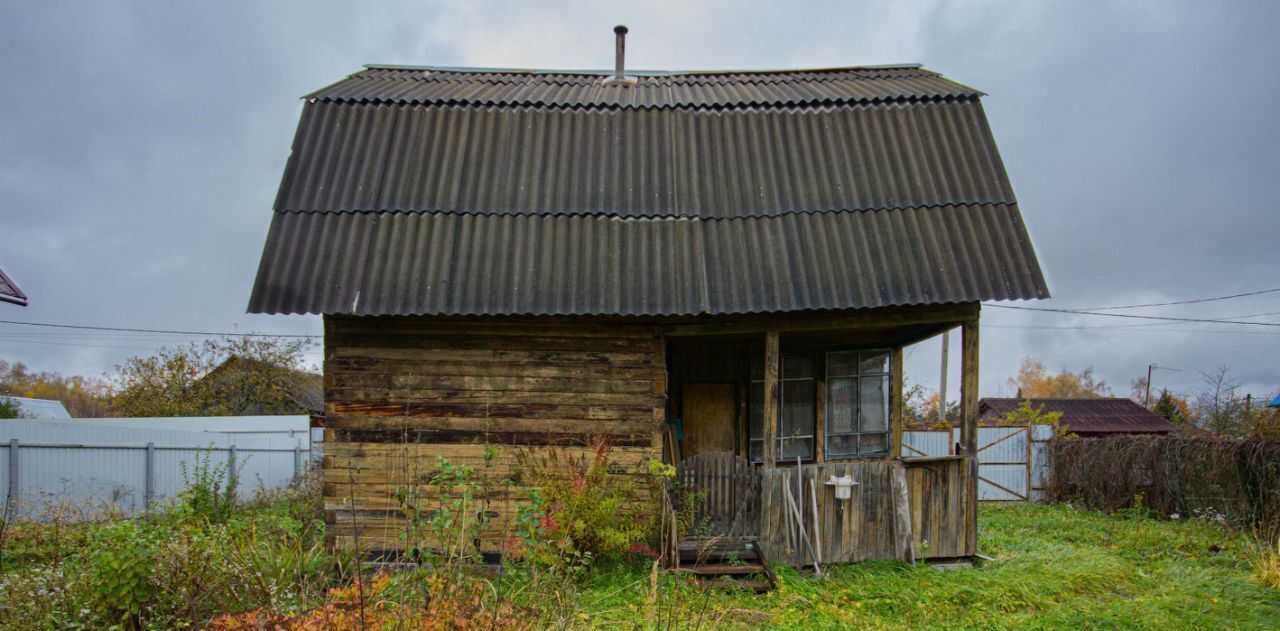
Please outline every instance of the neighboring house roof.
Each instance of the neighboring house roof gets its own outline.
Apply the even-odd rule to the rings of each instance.
[[[1065,430],[1080,434],[1111,433],[1167,433],[1179,429],[1176,425],[1127,398],[1034,398],[1029,400],[1033,408],[1042,408],[1043,412],[1060,412],[1062,416],[1060,423]],[[979,415],[984,423],[991,422],[1017,409],[1025,399],[1013,398],[982,398],[979,402]]]
[[[28,297],[4,271],[0,268],[0,301],[7,302],[24,306],[28,306]]]
[[[322,375],[294,369],[276,367],[284,376],[285,396],[301,411],[322,414],[324,409],[323,380]],[[238,369],[243,363],[251,363],[257,365],[266,365],[266,363],[255,359],[246,359],[240,356],[232,356],[215,367],[202,377],[200,381],[219,383],[230,382],[233,378],[227,372]],[[281,410],[267,409],[261,404],[252,404],[237,410],[238,414],[244,416],[282,414]]]
[[[24,416],[35,419],[68,419],[72,417],[62,402],[57,400],[39,399],[11,396],[0,396],[0,400],[13,402],[18,404]]]
[[[602,72],[372,67],[307,96],[248,310],[262,313],[537,315],[557,314],[678,315],[793,311],[1048,297],[1048,292],[981,105],[981,93],[916,66],[749,72],[635,72],[636,87],[603,86]]]

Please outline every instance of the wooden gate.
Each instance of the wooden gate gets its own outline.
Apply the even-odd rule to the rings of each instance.
[[[691,456],[677,465],[680,490],[685,500],[693,503],[694,519],[693,537],[756,537],[759,532],[760,481],[758,473],[746,458],[728,452],[712,452]]]

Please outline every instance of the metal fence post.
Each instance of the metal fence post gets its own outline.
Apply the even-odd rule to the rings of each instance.
[[[17,510],[17,505],[20,493],[19,462],[20,445],[18,438],[14,438],[9,441],[9,468],[8,495],[5,508],[5,515],[6,519],[13,515]]]
[[[227,475],[227,486],[226,491],[229,496],[234,490],[236,482],[235,478],[236,476],[236,447],[233,443],[229,448],[228,466]]]
[[[150,511],[154,496],[155,473],[154,458],[154,442],[148,442],[145,448],[145,471],[144,494],[144,510]]]

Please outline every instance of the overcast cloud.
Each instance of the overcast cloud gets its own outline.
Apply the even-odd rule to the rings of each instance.
[[[611,66],[613,24],[629,24],[628,66],[667,69],[814,67],[916,62],[989,93],[984,103],[1054,298],[1032,306],[1087,307],[1196,298],[1280,287],[1280,221],[1274,191],[1280,170],[1280,123],[1274,113],[1280,90],[1280,3],[763,2],[376,3],[316,2],[122,3],[5,2],[0,7],[0,264],[31,297],[28,309],[0,303],[0,319],[150,328],[320,333],[318,317],[248,316],[244,311],[301,104],[298,97],[371,63],[574,68]],[[987,309],[982,323],[983,394],[1000,394],[1022,355],[1036,355],[1052,368],[1091,366],[1120,393],[1153,362],[1184,371],[1159,373],[1156,385],[1187,391],[1197,386],[1196,370],[1225,365],[1259,396],[1280,388],[1280,336],[1266,327],[1184,324],[1133,327],[1130,320]],[[51,332],[0,323],[0,358],[66,373],[100,375],[120,360],[182,338]],[[1252,298],[1133,312],[1186,317],[1231,317],[1280,311],[1280,293]],[[908,379],[936,386],[936,341],[911,349]],[[1252,320],[1280,322],[1280,313]],[[1114,326],[1122,328],[1004,328]]]

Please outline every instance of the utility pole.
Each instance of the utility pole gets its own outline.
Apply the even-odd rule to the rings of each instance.
[[[1146,381],[1146,390],[1144,398],[1144,407],[1149,408],[1151,377],[1154,365],[1149,363],[1147,376]]]
[[[1146,392],[1144,398],[1144,407],[1150,409],[1150,401],[1151,379],[1153,370],[1160,369],[1177,372],[1181,372],[1180,370],[1166,367],[1162,367],[1154,364],[1149,364],[1146,383]]]
[[[949,330],[942,333],[941,362],[939,397],[938,418],[939,422],[946,422],[947,380],[948,374]]]

